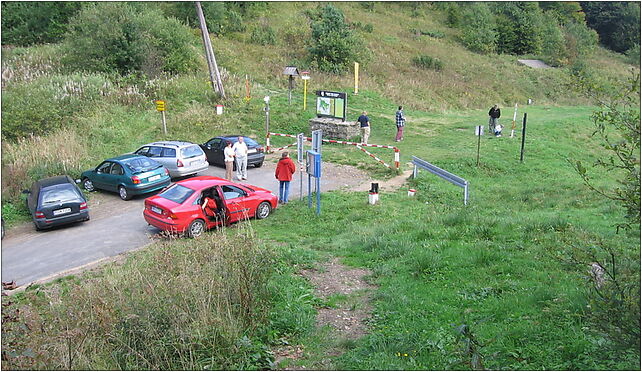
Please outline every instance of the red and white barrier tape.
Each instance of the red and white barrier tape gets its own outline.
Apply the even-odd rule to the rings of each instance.
[[[391,168],[390,166],[369,152],[362,148],[365,147],[371,147],[380,148],[393,149],[395,153],[395,168],[399,170],[400,162],[400,151],[396,146],[382,145],[368,144],[358,143],[346,141],[334,140],[322,139],[322,142],[352,145],[357,147],[369,155],[374,158],[387,167]],[[289,134],[275,133],[269,132],[266,137],[266,151],[270,153],[270,135],[285,137],[296,138],[298,136]],[[297,144],[296,143],[289,145],[272,151],[279,151]],[[304,140],[311,142],[313,138],[309,137],[304,137]]]
[[[286,149],[290,147],[295,146],[297,145],[296,141],[295,143],[282,147],[272,150],[272,151],[276,152]]]

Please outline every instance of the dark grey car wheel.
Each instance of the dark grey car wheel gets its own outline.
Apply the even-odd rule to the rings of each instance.
[[[95,188],[92,181],[90,179],[86,178],[82,181],[83,187],[86,191],[90,192],[95,190]]]
[[[119,186],[119,195],[121,199],[126,201],[131,199],[131,196],[127,190],[124,186]]]
[[[201,219],[197,219],[193,221],[192,221],[188,227],[187,232],[186,230],[187,234],[190,238],[196,238],[203,234],[205,230],[205,222]]]
[[[256,213],[256,218],[258,219],[262,219],[266,218],[270,215],[272,208],[269,202],[261,202],[257,208]]]

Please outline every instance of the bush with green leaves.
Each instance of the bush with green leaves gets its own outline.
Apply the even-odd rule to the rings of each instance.
[[[640,50],[640,44],[636,44],[636,45],[627,51],[626,53],[629,63],[634,64],[632,65],[640,66],[641,55]]]
[[[494,5],[497,16],[496,21],[498,36],[498,53],[521,55],[528,54],[537,54],[541,52],[543,40],[542,39],[542,13],[536,2],[506,2],[504,3],[495,3]]]
[[[486,3],[476,3],[468,5],[461,16],[462,20],[462,32],[460,38],[462,44],[472,51],[483,53],[495,53],[497,46],[497,42],[498,36],[495,30],[495,19],[489,7]]]
[[[11,45],[26,46],[44,43],[52,43],[59,42],[63,37],[68,27],[68,23],[71,18],[75,17],[78,12],[85,4],[81,2],[2,2],[2,15],[1,19],[2,37],[2,45]]]
[[[421,55],[413,58],[413,64],[423,69],[430,69],[438,71],[443,69],[443,62],[437,58],[432,57],[427,55]]]
[[[346,70],[351,63],[359,59],[360,55],[360,49],[364,48],[363,44],[357,36],[349,27],[341,10],[331,5],[325,5],[307,13],[313,22],[311,23],[312,37],[308,49],[312,60],[318,66],[319,70],[327,72],[338,73]]]
[[[563,32],[558,25],[555,17],[551,16],[545,16],[542,20],[542,52],[543,58],[549,65],[556,66],[560,66],[565,65],[568,61],[565,38]]]
[[[586,15],[586,19],[588,26],[596,30],[600,36],[600,42],[608,48],[617,52],[623,53],[640,43],[640,34],[641,30],[640,25],[641,17],[640,2],[614,1],[616,2],[595,1],[597,2],[582,2],[582,7]]]
[[[252,29],[250,40],[252,43],[260,45],[275,45],[277,40],[275,30],[267,23],[262,25],[256,26]]]
[[[96,3],[83,9],[70,25],[70,30],[65,39],[65,54],[63,61],[73,69],[89,71],[126,74],[133,72],[142,72],[149,76],[156,76],[163,72],[178,73],[193,71],[198,65],[198,55],[194,45],[198,38],[175,18],[166,19],[158,9],[137,9],[128,3]]]
[[[565,39],[565,47],[569,65],[575,63],[579,56],[584,56],[593,52],[598,44],[598,34],[584,24],[573,22],[568,22],[563,26],[563,30]]]
[[[242,32],[246,29],[241,12],[243,8],[237,11],[232,8],[231,4],[223,2],[211,2],[201,2],[201,7],[209,32],[218,35],[223,35],[232,32]],[[175,17],[188,26],[199,29],[200,25],[194,2],[172,2],[170,3],[162,3],[159,5],[166,16],[171,17]]]

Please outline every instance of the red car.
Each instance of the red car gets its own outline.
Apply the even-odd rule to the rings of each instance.
[[[176,233],[186,233],[191,237],[198,237],[206,230],[222,224],[228,224],[253,217],[260,219],[268,217],[272,210],[277,207],[277,197],[268,190],[250,185],[233,183],[217,177],[201,176],[179,181],[159,194],[145,199],[144,219],[151,225],[165,231]],[[214,216],[207,216],[204,210],[205,197],[209,197],[215,201],[218,208],[213,211]]]

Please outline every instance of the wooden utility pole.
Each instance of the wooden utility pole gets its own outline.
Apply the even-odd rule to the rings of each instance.
[[[197,13],[199,20],[204,44],[209,70],[211,83],[215,93],[218,92],[222,98],[225,98],[225,94],[220,75],[219,71],[213,51],[209,34],[201,6],[200,2],[196,1],[195,4]]]

